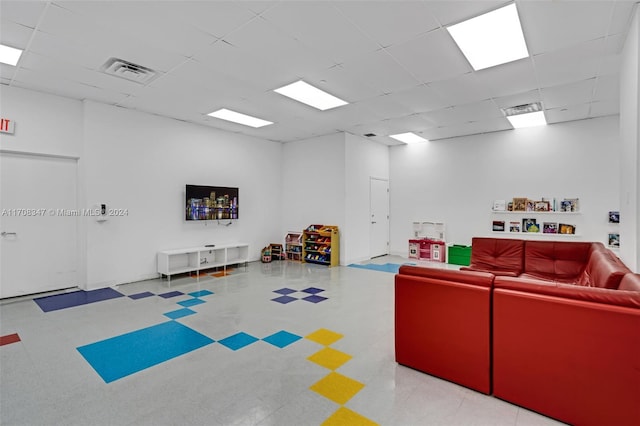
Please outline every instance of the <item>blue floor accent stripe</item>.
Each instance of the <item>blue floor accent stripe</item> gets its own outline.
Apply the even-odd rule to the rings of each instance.
[[[48,312],[97,302],[125,296],[123,294],[109,287],[105,288],[88,291],[81,290],[69,293],[66,293],[38,298],[33,299],[44,312]]]
[[[215,341],[175,321],[170,321],[76,348],[80,353],[105,382],[109,383],[210,344]]]
[[[286,331],[282,330],[262,339],[264,341],[279,348],[283,348],[301,339],[302,337]]]
[[[215,294],[211,291],[207,290],[206,290],[195,291],[197,292],[188,293],[188,294],[193,297],[199,297]]]
[[[188,307],[195,306],[200,304],[207,303],[203,300],[195,298],[192,299],[189,299],[176,303],[184,307]]]
[[[356,268],[387,272],[392,273],[398,273],[399,269],[401,265],[399,264],[388,263],[384,264],[350,264],[347,266]],[[406,264],[409,265],[411,264]]]
[[[221,344],[234,351],[238,350],[259,340],[259,339],[244,332],[240,332],[232,336],[222,339],[217,342]]]

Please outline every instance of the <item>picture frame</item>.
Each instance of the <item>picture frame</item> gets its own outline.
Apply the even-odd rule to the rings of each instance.
[[[619,248],[620,246],[620,234],[618,233],[609,233],[608,236],[608,246],[611,248]]]
[[[542,200],[540,201],[535,201],[534,204],[534,211],[539,212],[549,212],[551,209],[551,205],[549,201]]]
[[[517,233],[521,232],[520,223],[521,222],[515,221],[511,221],[509,225],[509,232],[513,232]]]
[[[497,232],[504,232],[505,230],[505,221],[493,221],[492,226],[492,231]]]
[[[620,212],[618,211],[609,211],[608,213],[609,223],[619,223],[620,221]]]
[[[561,234],[575,234],[576,232],[576,226],[572,224],[568,224],[560,223],[558,225],[558,233]]]
[[[537,220],[534,218],[523,218],[522,221],[522,232],[533,233],[538,233],[540,232],[540,228],[537,223]]]
[[[517,198],[513,198],[512,203],[512,211],[526,211],[528,199],[519,197]]]
[[[558,223],[554,222],[543,222],[543,233],[548,234],[557,234],[558,232]]]

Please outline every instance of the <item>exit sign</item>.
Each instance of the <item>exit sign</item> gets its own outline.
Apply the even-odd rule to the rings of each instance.
[[[0,118],[0,133],[3,133],[14,134],[15,128],[15,122],[12,120],[5,118]]]

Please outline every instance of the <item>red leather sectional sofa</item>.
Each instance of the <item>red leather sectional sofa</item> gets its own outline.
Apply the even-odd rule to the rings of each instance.
[[[640,275],[632,273],[615,255],[600,243],[473,238],[471,264],[459,271],[403,265],[395,278],[396,362],[497,397],[568,423],[580,425],[640,425]]]

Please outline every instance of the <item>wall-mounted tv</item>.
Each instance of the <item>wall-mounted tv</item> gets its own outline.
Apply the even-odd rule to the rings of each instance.
[[[190,221],[217,220],[226,219],[238,219],[238,196],[239,192],[238,188],[230,187],[226,187],[195,185],[186,185],[185,195],[186,193],[185,220]]]

